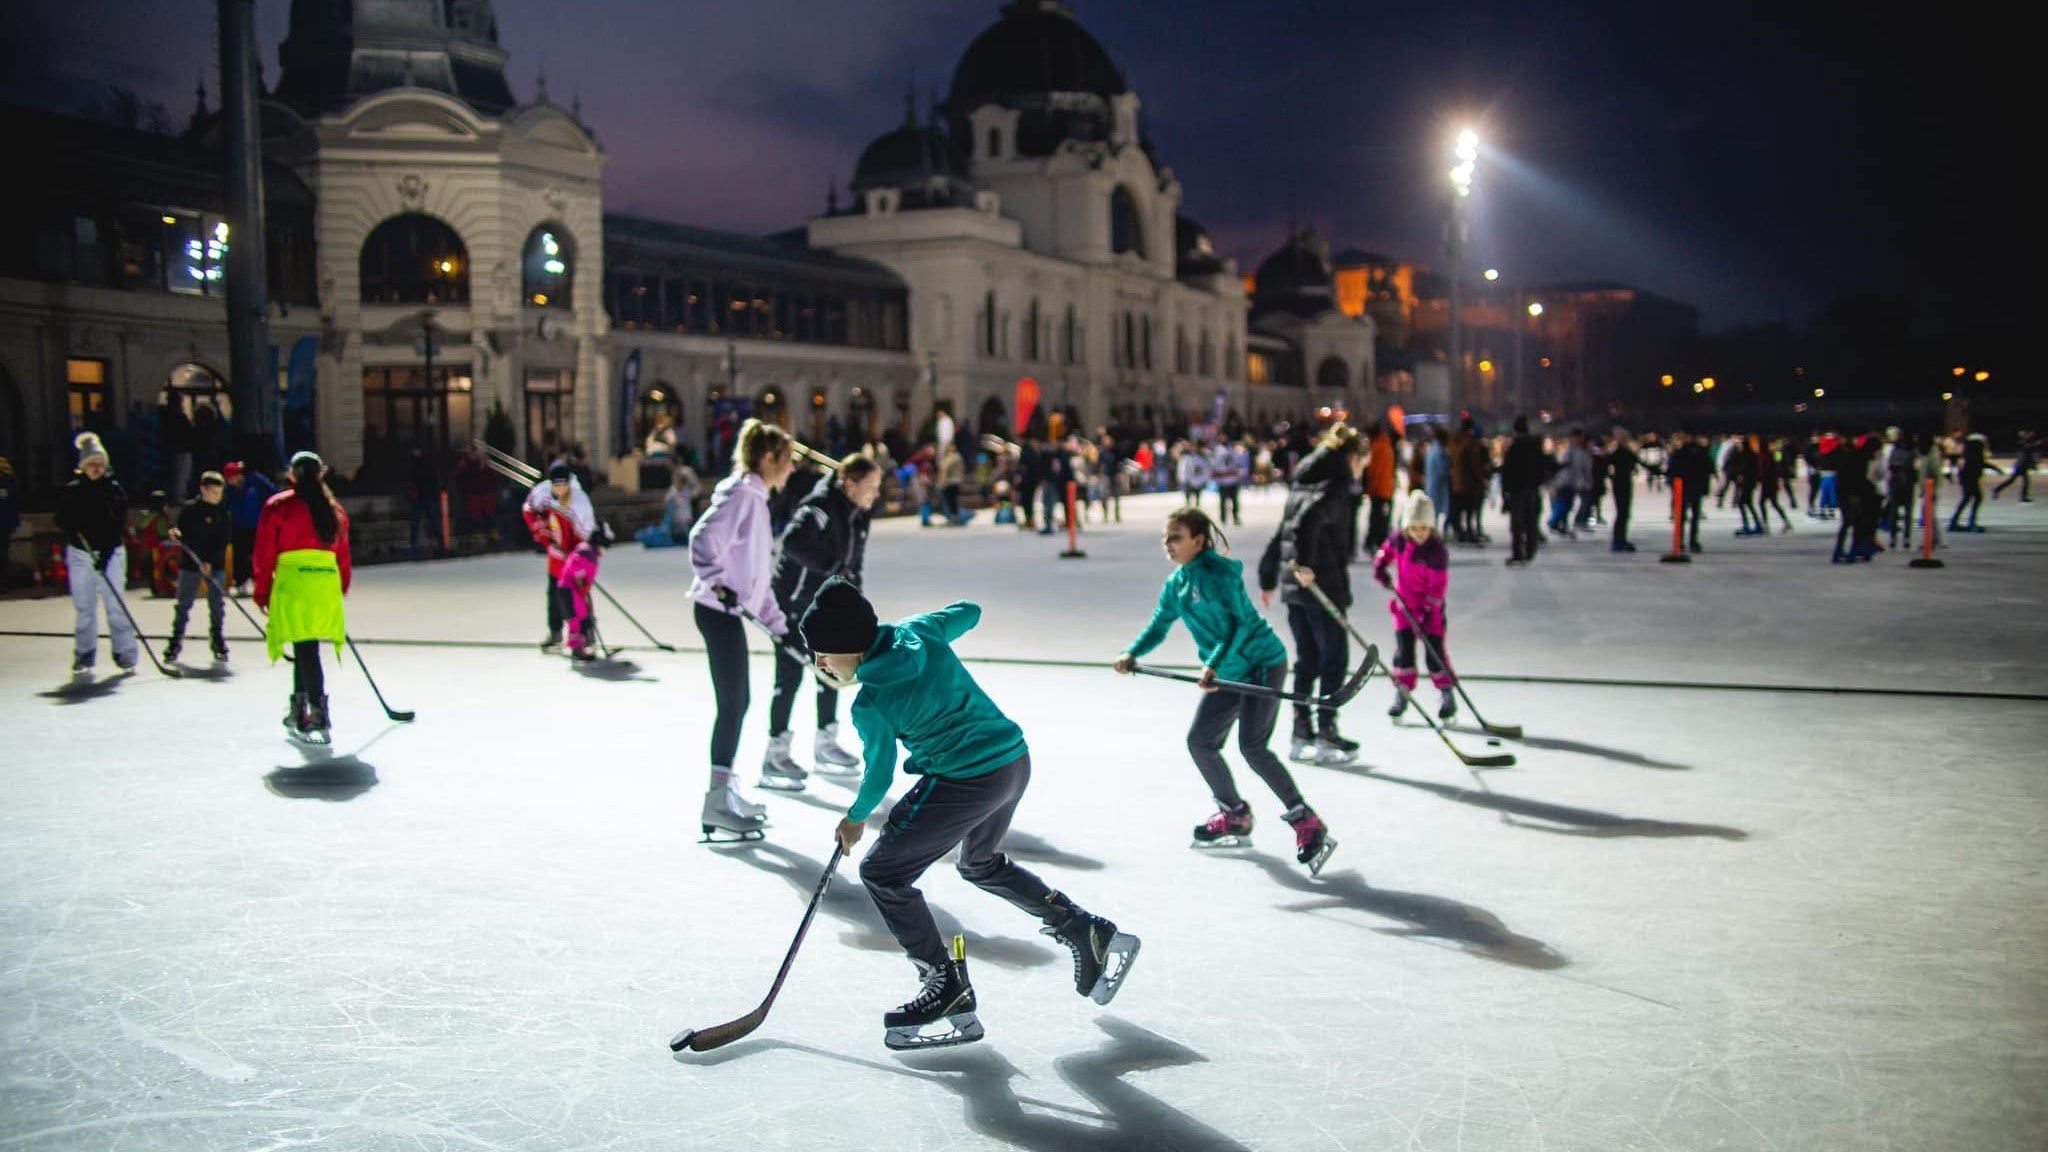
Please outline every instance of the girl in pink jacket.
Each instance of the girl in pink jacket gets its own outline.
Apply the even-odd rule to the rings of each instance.
[[[1429,497],[1420,490],[1412,493],[1404,519],[1404,531],[1386,540],[1374,559],[1374,579],[1396,593],[1388,605],[1396,627],[1396,650],[1391,664],[1397,694],[1389,712],[1390,718],[1403,715],[1417,683],[1415,630],[1418,624],[1424,633],[1426,657],[1433,685],[1442,692],[1438,716],[1448,721],[1455,713],[1454,676],[1447,663],[1445,607],[1448,583],[1448,550],[1436,530],[1436,511]]]
[[[563,562],[557,583],[568,595],[568,647],[573,660],[591,661],[596,659],[597,636],[592,608],[592,589],[597,577],[602,549],[610,543],[608,528],[600,523],[587,539],[578,544]]]
[[[701,826],[707,841],[762,838],[766,809],[742,797],[732,779],[732,767],[750,698],[747,632],[739,611],[744,608],[777,637],[786,636],[789,629],[771,588],[774,544],[768,495],[783,486],[793,470],[792,440],[779,426],[749,418],[741,427],[734,447],[732,472],[716,486],[708,509],[691,529],[689,540],[695,620],[708,654],[716,704],[711,743],[711,778],[702,809]],[[801,772],[772,778],[764,770],[763,786],[799,791],[805,786]]]

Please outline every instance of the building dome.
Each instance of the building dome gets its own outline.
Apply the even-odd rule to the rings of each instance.
[[[1223,271],[1223,263],[1215,249],[1211,237],[1201,225],[1186,215],[1176,215],[1175,232],[1176,275],[1183,278],[1217,273]]]
[[[378,0],[373,4],[346,0],[292,0],[288,36],[280,47],[281,78],[275,96],[303,116],[343,109],[355,101],[387,89],[413,87],[439,91],[462,100],[482,114],[498,116],[516,104],[503,73],[508,56],[499,43],[497,25],[491,0]]]
[[[1257,268],[1254,279],[1253,314],[1284,311],[1307,318],[1335,308],[1332,274],[1325,258],[1323,245],[1311,228],[1293,232],[1287,243],[1266,258]]]
[[[1019,100],[1036,102],[1054,93],[1088,93],[1104,99],[1127,91],[1123,76],[1099,42],[1079,24],[1061,0],[1015,0],[1003,9],[1002,18],[973,41],[957,65],[946,104],[960,116],[986,103],[1015,106]]]
[[[879,187],[902,187],[927,184],[934,180],[966,179],[967,166],[944,131],[936,125],[919,123],[907,111],[905,122],[899,127],[879,137],[867,146],[858,160],[851,185],[856,192]]]

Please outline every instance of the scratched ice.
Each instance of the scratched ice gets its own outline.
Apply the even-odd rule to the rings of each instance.
[[[0,631],[0,652],[0,1147],[11,1149],[1505,1149],[2039,1149],[2048,1138],[2048,789],[2040,702],[1473,682],[1488,718],[1525,725],[1519,765],[1477,784],[1425,729],[1391,727],[1378,679],[1342,718],[1365,745],[1358,769],[1297,771],[1342,845],[1320,882],[1301,875],[1273,798],[1241,771],[1259,821],[1251,853],[1197,855],[1186,833],[1211,807],[1182,746],[1194,690],[1102,668],[1144,619],[1166,570],[1156,544],[1164,500],[1135,499],[1116,526],[1089,525],[1083,561],[1010,529],[877,528],[869,579],[885,615],[973,597],[988,610],[963,655],[1086,661],[1088,666],[978,663],[975,673],[1031,737],[1036,775],[1010,845],[1013,854],[1147,942],[1130,984],[1107,1011],[1072,994],[1067,958],[1015,911],[938,868],[928,888],[943,925],[966,935],[989,1038],[973,1047],[900,1059],[881,1048],[878,1014],[914,991],[914,979],[846,866],[772,1016],[754,1038],[683,1065],[665,1051],[671,1033],[740,1015],[766,990],[849,790],[820,779],[805,796],[766,796],[775,825],[765,845],[714,852],[693,843],[711,711],[701,655],[650,653],[616,612],[600,619],[634,664],[581,670],[530,649],[542,629],[538,559],[523,556],[362,570],[349,609],[362,638],[506,642],[510,647],[364,645],[386,694],[419,722],[386,725],[354,667],[328,663],[338,727],[332,755],[308,760],[279,738],[288,675],[238,641],[230,676],[171,683],[150,673],[67,695],[67,603],[0,602]],[[1451,652],[1471,673],[2048,693],[2041,570],[2048,520],[2002,503],[1938,573],[1828,566],[1818,532],[1737,543],[1732,515],[1710,521],[1709,551],[1687,570],[1560,543],[1526,573],[1503,570],[1501,547],[1454,556]],[[680,553],[618,549],[603,574],[613,592],[665,640],[694,646]],[[749,782],[761,751],[771,668],[760,656],[741,759]],[[1252,497],[1235,550],[1255,560],[1279,503]],[[1372,595],[1352,615],[1384,644],[1388,618]],[[170,606],[135,595],[147,631],[162,633]],[[810,749],[809,693],[797,707],[798,750]],[[1192,656],[1178,635],[1160,658]]]

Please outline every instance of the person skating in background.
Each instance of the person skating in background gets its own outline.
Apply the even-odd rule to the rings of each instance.
[[[1879,527],[1886,535],[1890,547],[1899,548],[1902,537],[1910,548],[1912,514],[1914,510],[1917,469],[1917,459],[1910,441],[1896,425],[1886,429],[1884,446],[1881,451],[1883,498]]]
[[[1423,475],[1423,487],[1430,495],[1446,527],[1454,527],[1457,513],[1452,494],[1452,465],[1449,433],[1441,424],[1431,428],[1424,450]]]
[[[772,424],[751,417],[742,424],[734,448],[731,473],[716,486],[709,506],[690,534],[690,556],[694,577],[690,591],[696,625],[705,643],[717,708],[711,735],[709,783],[702,806],[701,824],[707,839],[719,832],[757,839],[765,822],[765,809],[741,796],[731,775],[750,699],[746,629],[738,612],[743,607],[777,638],[786,637],[789,628],[771,587],[774,538],[770,524],[769,497],[786,483],[793,469],[793,444],[787,433]],[[793,792],[805,788],[803,770],[774,771],[764,762],[762,785]]]
[[[1396,447],[1383,418],[1375,420],[1368,426],[1366,438],[1369,450],[1362,479],[1364,494],[1369,506],[1364,551],[1368,555],[1373,554],[1388,535],[1398,464]]]
[[[1547,462],[1541,441],[1529,432],[1527,416],[1518,416],[1513,423],[1514,436],[1503,455],[1500,477],[1505,512],[1509,515],[1511,538],[1511,554],[1505,563],[1516,568],[1533,561],[1540,545],[1541,492],[1546,476]]]
[[[1463,543],[1482,546],[1490,540],[1483,530],[1483,517],[1490,480],[1494,472],[1494,463],[1489,445],[1474,422],[1468,419],[1461,423],[1458,437],[1453,437],[1452,483],[1453,499],[1457,509],[1453,513],[1453,523],[1461,530],[1453,536]]]
[[[1240,491],[1248,476],[1249,463],[1242,446],[1223,439],[1209,450],[1210,477],[1218,492],[1218,508],[1217,523],[1242,525]]]
[[[1432,684],[1442,693],[1437,716],[1448,721],[1456,712],[1453,675],[1444,662],[1447,623],[1448,551],[1435,529],[1435,511],[1426,494],[1416,493],[1410,498],[1402,534],[1391,538],[1374,557],[1374,579],[1396,595],[1387,606],[1396,628],[1396,647],[1391,668],[1397,691],[1388,716],[1397,718],[1405,712],[1418,680],[1416,665],[1417,623],[1421,627]]]
[[[176,663],[182,651],[183,639],[197,593],[203,584],[208,604],[210,649],[215,662],[227,661],[229,653],[224,636],[224,586],[226,553],[233,536],[231,515],[224,505],[225,481],[221,473],[208,471],[200,475],[197,500],[182,508],[170,536],[184,547],[179,550],[176,598],[171,634],[162,657],[166,664]]]
[[[1793,532],[1793,528],[1785,509],[1779,502],[1780,490],[1784,489],[1789,497],[1790,476],[1786,470],[1787,462],[1794,458],[1787,452],[1783,441],[1767,442],[1758,439],[1757,446],[1758,488],[1760,495],[1756,506],[1759,530],[1768,533],[1769,513],[1775,509],[1782,524],[1781,534]]]
[[[1712,460],[1705,446],[1682,429],[1674,431],[1666,469],[1667,476],[1680,487],[1680,535],[1686,538],[1688,550],[1692,553],[1702,552],[1699,537],[1704,501],[1712,481]]]
[[[1980,533],[1984,531],[1977,523],[1977,517],[1982,501],[1982,477],[1986,471],[2003,472],[1989,462],[1987,438],[1981,433],[1970,433],[1963,443],[1956,477],[1962,495],[1948,525],[1950,533],[1962,531]],[[1967,526],[1962,525],[1961,518],[1967,509],[1970,518]]]
[[[1202,493],[1210,481],[1211,473],[1208,457],[1200,445],[1190,443],[1185,445],[1177,464],[1177,477],[1186,505],[1199,508]]]
[[[139,641],[134,624],[115,602],[114,582],[126,580],[125,536],[128,507],[126,492],[114,477],[103,441],[92,432],[81,432],[73,442],[79,453],[76,473],[58,494],[54,520],[64,539],[69,588],[75,612],[73,674],[89,674],[95,662],[100,612],[105,614],[115,663],[123,672],[132,671],[140,658]]]
[[[1742,524],[1735,532],[1737,537],[1764,535],[1768,531],[1756,506],[1755,497],[1760,478],[1761,465],[1756,437],[1736,437],[1734,448],[1725,457],[1724,474],[1733,485],[1737,509]]]
[[[1197,508],[1182,508],[1167,516],[1162,546],[1176,569],[1165,582],[1149,623],[1112,665],[1119,673],[1132,674],[1137,659],[1160,645],[1176,619],[1186,623],[1203,665],[1201,680],[1208,695],[1199,703],[1186,745],[1218,807],[1217,813],[1193,832],[1197,848],[1241,844],[1254,827],[1251,809],[1239,793],[1221,750],[1233,724],[1237,727],[1239,752],[1285,807],[1283,818],[1295,829],[1298,860],[1317,872],[1335,845],[1322,821],[1304,800],[1291,775],[1269,746],[1280,703],[1277,698],[1215,690],[1213,684],[1220,679],[1280,689],[1286,676],[1286,650],[1245,592],[1241,563],[1222,553],[1224,542],[1212,521]],[[1297,580],[1309,569],[1296,569]]]
[[[2022,430],[2019,434],[2016,454],[2007,479],[1993,488],[1993,500],[1997,500],[2006,488],[2017,482],[2021,484],[2019,502],[2024,503],[2032,502],[2030,492],[2032,472],[2036,465],[2039,452],[2039,440],[2031,431]]]
[[[224,500],[230,511],[234,533],[231,584],[239,597],[251,579],[254,540],[258,522],[269,499],[277,493],[277,486],[263,472],[248,469],[242,461],[228,461],[222,469],[226,485]]]
[[[572,659],[584,662],[595,661],[598,644],[592,599],[592,591],[597,579],[603,549],[610,544],[610,534],[605,525],[599,524],[588,536],[577,544],[563,561],[557,587],[566,598],[565,621],[567,628],[567,648]]]
[[[1628,528],[1631,515],[1636,471],[1641,465],[1641,460],[1627,430],[1617,426],[1611,430],[1609,443],[1605,458],[1615,506],[1610,547],[1611,552],[1633,552],[1638,549],[1628,540]]]
[[[1879,491],[1870,479],[1873,458],[1876,454],[1876,438],[1866,434],[1845,442],[1834,458],[1836,470],[1835,487],[1840,513],[1840,520],[1833,559],[1837,564],[1872,560],[1878,549],[1875,541]]]
[[[273,665],[288,646],[293,656],[294,689],[284,724],[292,739],[321,746],[331,742],[331,722],[320,651],[322,642],[332,643],[338,656],[347,636],[343,600],[350,587],[352,572],[347,515],[324,485],[325,467],[320,457],[305,450],[291,458],[291,487],[272,496],[260,515],[251,562],[256,604],[267,613],[265,646]]]
[[[1292,689],[1297,696],[1334,693],[1348,673],[1349,638],[1343,623],[1321,607],[1308,585],[1316,585],[1341,612],[1350,608],[1348,531],[1352,514],[1350,492],[1367,465],[1365,441],[1353,429],[1339,421],[1297,467],[1279,525],[1257,565],[1262,604],[1270,604],[1275,589],[1280,591],[1296,648]],[[1289,758],[1297,762],[1336,764],[1350,762],[1359,746],[1338,731],[1334,708],[1313,709],[1306,704],[1295,704]]]
[[[843,688],[860,687],[850,714],[862,742],[865,767],[860,789],[834,832],[841,849],[851,852],[894,779],[899,741],[911,754],[905,770],[920,780],[893,806],[876,843],[860,864],[860,876],[889,930],[920,971],[919,994],[884,1016],[885,1044],[893,1048],[931,1047],[974,1041],[984,1035],[961,941],[947,948],[917,883],[928,868],[957,846],[960,877],[1039,919],[1044,932],[1071,950],[1076,992],[1105,1005],[1117,994],[1139,952],[1140,942],[1108,920],[1089,913],[1002,853],[1002,843],[1030,780],[1032,758],[1024,735],[969,674],[950,646],[980,622],[981,609],[968,601],[885,625],[851,582],[833,578],[819,588],[799,627],[820,678]],[[952,1031],[928,1035],[922,1030],[944,1020]]]
[[[1816,499],[1811,502],[1809,512],[1817,509],[1822,519],[1834,519],[1840,509],[1839,476],[1842,456],[1849,446],[1844,439],[1830,430],[1822,433],[1816,443],[1816,459],[1819,472],[1819,485]]]
[[[568,594],[561,584],[562,566],[575,548],[597,528],[594,507],[569,463],[560,460],[551,466],[547,476],[533,486],[523,504],[522,515],[530,536],[546,550],[546,612],[547,632],[539,648],[546,653],[560,647],[564,623],[568,614]]]
[[[821,478],[799,504],[781,535],[781,548],[771,585],[785,620],[801,620],[820,588],[835,575],[860,588],[872,508],[880,496],[882,472],[872,457],[856,454],[843,457],[836,471]],[[806,664],[796,653],[778,649],[775,665],[775,685],[769,713],[770,738],[762,769],[764,778],[802,779],[807,773],[792,757],[790,721],[798,689],[805,678]],[[817,689],[814,755],[820,771],[833,775],[850,774],[860,762],[838,743],[837,691],[821,682]]]
[[[11,583],[11,566],[8,559],[9,543],[20,523],[20,508],[17,490],[18,480],[11,463],[6,456],[0,456],[0,591],[7,589]]]

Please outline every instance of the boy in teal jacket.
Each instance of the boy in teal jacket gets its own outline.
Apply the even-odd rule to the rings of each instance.
[[[885,1015],[885,1045],[901,1049],[971,1042],[983,1036],[960,939],[949,953],[916,882],[931,865],[959,845],[958,871],[965,879],[1041,919],[1044,931],[1073,951],[1077,992],[1105,1005],[1116,994],[1141,944],[1106,919],[1090,915],[998,850],[1031,775],[1028,748],[1021,730],[998,709],[965,669],[949,645],[979,623],[980,607],[965,601],[893,624],[879,624],[872,607],[852,584],[835,577],[823,586],[799,626],[820,678],[837,688],[860,686],[850,714],[865,753],[865,774],[858,794],[834,834],[850,853],[893,779],[899,740],[911,751],[904,770],[922,778],[893,808],[878,841],[860,865],[861,876],[885,922],[921,972],[923,986],[915,998]],[[947,1019],[952,1030],[925,1035],[923,1027]]]
[[[1218,805],[1218,813],[1193,831],[1195,848],[1235,847],[1247,843],[1253,824],[1251,810],[1238,791],[1221,749],[1233,723],[1237,724],[1240,754],[1287,808],[1282,818],[1295,828],[1298,860],[1317,875],[1337,844],[1317,815],[1306,803],[1288,771],[1269,747],[1281,700],[1215,689],[1216,680],[1225,680],[1280,689],[1286,672],[1287,651],[1245,592],[1242,563],[1220,552],[1218,527],[1200,509],[1182,508],[1167,515],[1163,547],[1176,567],[1163,586],[1150,622],[1113,664],[1116,671],[1130,675],[1138,659],[1162,643],[1175,620],[1186,622],[1202,662],[1203,698],[1187,736],[1188,749]]]

